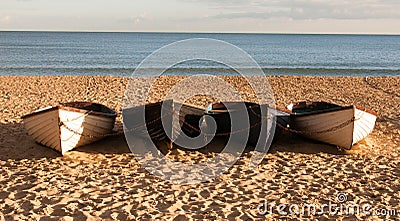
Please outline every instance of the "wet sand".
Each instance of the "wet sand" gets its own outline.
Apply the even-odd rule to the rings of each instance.
[[[308,140],[295,135],[285,134],[273,145],[263,161],[255,170],[247,168],[252,152],[246,152],[230,170],[207,183],[187,185],[177,185],[150,175],[133,157],[122,135],[113,137],[76,149],[63,156],[48,148],[38,145],[26,134],[20,117],[37,109],[62,102],[88,100],[104,104],[120,112],[124,92],[129,79],[116,77],[0,77],[0,102],[1,106],[0,127],[0,220],[28,219],[59,220],[62,216],[65,220],[106,219],[173,219],[177,220],[196,219],[272,219],[276,218],[297,219],[309,218],[322,220],[339,219],[347,220],[384,218],[393,220],[400,218],[400,170],[399,166],[400,120],[398,107],[400,102],[400,77],[370,77],[367,81],[360,77],[268,77],[278,106],[284,106],[296,101],[327,101],[343,105],[356,104],[378,112],[379,116],[374,132],[348,152],[341,152],[335,147]],[[395,209],[398,213],[394,216],[330,214],[326,212],[321,215],[280,215],[275,209],[272,214],[260,215],[256,208],[267,199],[269,205],[296,204],[300,206],[305,203],[319,205],[336,201],[336,196],[342,192],[346,194],[348,204],[371,204],[373,209]],[[187,151],[176,149],[169,154],[172,159],[190,164],[216,155],[214,148],[200,151]],[[182,77],[165,77],[158,80],[149,100],[154,101],[162,100],[166,92]],[[246,100],[254,101],[251,90],[240,77],[223,78],[232,84]],[[201,96],[190,101],[194,105],[205,106],[210,100]],[[115,130],[121,130],[121,117],[118,117]]]

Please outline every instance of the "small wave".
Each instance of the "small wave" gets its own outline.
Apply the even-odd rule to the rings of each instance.
[[[262,69],[265,75],[272,76],[400,76],[400,69],[380,68],[344,68],[318,67],[314,68],[310,67],[263,67]],[[80,67],[76,68],[62,67],[0,67],[0,75],[26,75],[31,76],[46,75],[50,76],[54,75],[58,76],[69,75],[86,76],[84,75],[125,76],[130,76],[135,70],[135,68],[113,67]],[[165,75],[173,75],[184,76],[197,74],[226,75],[240,75],[238,72],[231,68],[211,67],[175,67],[165,70],[162,68],[153,67],[155,68],[142,69],[143,73],[153,74],[156,73],[162,73]],[[255,69],[249,68],[241,68],[241,70],[247,74],[256,73]]]

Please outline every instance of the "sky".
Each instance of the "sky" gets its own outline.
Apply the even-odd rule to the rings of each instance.
[[[0,7],[0,30],[77,31],[115,31],[138,32],[228,32],[251,33],[340,33],[363,34],[400,34],[400,0],[1,0]]]

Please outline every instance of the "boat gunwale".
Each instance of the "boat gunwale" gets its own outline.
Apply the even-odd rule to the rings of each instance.
[[[343,110],[352,109],[350,108],[358,109],[358,110],[366,112],[375,116],[378,117],[378,113],[376,112],[361,106],[357,105],[350,105],[348,106],[341,106],[330,108],[313,111],[312,111],[297,113],[296,112],[292,110],[290,115],[293,116],[304,116],[321,114],[326,113]]]
[[[366,112],[373,115],[377,117],[379,116],[377,112],[374,111],[361,106],[355,105],[354,105],[358,110]]]
[[[194,105],[185,103],[174,102],[174,106],[176,104],[181,105],[181,110],[182,108],[182,107],[186,107],[198,110],[200,113],[200,111],[204,113],[205,113],[206,109],[199,106]]]
[[[64,110],[72,112],[81,113],[85,114],[88,113],[90,114],[88,115],[92,115],[104,117],[113,118],[117,117],[117,112],[103,105],[102,106],[108,109],[111,113],[100,112],[98,111],[86,110],[78,108],[70,107],[62,105],[59,105],[59,110]]]
[[[351,106],[346,106],[342,107],[342,106],[331,108],[324,109],[320,110],[312,111],[297,113],[293,111],[291,112],[290,116],[297,116],[295,117],[305,116],[316,115],[328,113],[338,111],[350,109],[352,109],[356,108],[355,105],[349,105]]]
[[[81,113],[91,115],[110,118],[116,118],[118,114],[117,113],[116,111],[104,105],[96,103],[90,102],[86,102],[89,103],[96,104],[101,106],[105,108],[112,113],[108,113],[96,111],[87,110],[73,107],[66,106],[67,103],[60,104],[47,109],[36,112],[35,112],[22,116],[21,119],[25,119],[34,116],[46,113],[51,111],[58,110],[64,110],[77,113]],[[69,102],[72,103],[83,103],[81,102]]]
[[[138,108],[141,108],[146,110],[146,108],[152,108],[160,106],[161,106],[161,108],[164,103],[165,101],[165,103],[170,102],[172,103],[172,100],[162,100],[164,101],[160,101],[152,103],[148,103],[141,105],[126,107],[122,108],[122,112],[130,111],[135,110],[142,110]]]
[[[266,104],[260,104],[252,102],[246,102],[240,101],[234,102],[236,101],[231,101],[229,102],[215,102],[208,105],[208,107],[205,112],[206,115],[213,115],[229,113],[230,112],[226,107],[224,104],[229,104],[234,105],[242,103],[244,103],[246,107],[246,111],[247,110],[255,106],[257,106],[261,108],[263,106],[267,106],[268,109],[270,105]],[[224,109],[212,109],[214,105],[222,105],[226,108]],[[230,111],[238,111],[240,110],[234,109]],[[211,106],[211,109],[208,108]]]
[[[21,117],[21,119],[25,119],[30,117],[33,116],[39,115],[45,113],[56,110],[60,109],[59,108],[58,106],[53,106],[53,107],[45,109],[46,110],[42,110],[38,109],[41,111],[37,111],[37,110],[31,113],[25,115]]]
[[[288,109],[284,107],[280,106],[276,106],[273,108],[274,107],[270,107],[271,109],[275,109],[275,110],[283,112],[290,115],[290,114],[293,112]],[[276,115],[279,116],[288,116],[286,115]]]

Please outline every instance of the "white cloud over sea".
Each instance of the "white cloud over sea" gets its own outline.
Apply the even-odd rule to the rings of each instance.
[[[264,32],[305,33],[379,33],[400,34],[400,30],[396,27],[400,26],[400,0],[394,0],[136,0],[119,0],[115,1],[103,0],[2,0],[0,11],[0,30],[32,30],[121,31],[157,31],[198,32]]]
[[[188,2],[194,2],[206,4],[212,9],[223,10],[223,12],[210,17],[219,18],[235,19],[246,18],[259,18],[263,19],[280,18],[282,17],[294,19],[400,19],[400,1],[396,0],[354,0],[350,1],[344,0],[247,0],[235,0],[231,1],[227,0],[218,0],[214,1],[208,0],[204,1],[196,0],[181,0]]]

